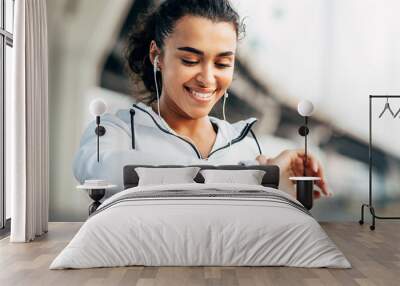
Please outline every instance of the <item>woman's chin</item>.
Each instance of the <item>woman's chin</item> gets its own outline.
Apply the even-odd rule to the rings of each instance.
[[[212,106],[203,107],[199,107],[189,106],[191,107],[186,110],[186,114],[188,114],[192,119],[196,119],[201,118],[208,116],[212,108]]]
[[[192,111],[191,116],[194,119],[198,119],[206,117],[209,115],[209,112],[193,112]]]

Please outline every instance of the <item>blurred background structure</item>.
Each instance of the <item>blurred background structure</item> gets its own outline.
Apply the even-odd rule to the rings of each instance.
[[[310,148],[326,168],[326,177],[335,197],[317,200],[312,212],[319,221],[358,221],[360,214],[360,205],[368,199],[368,95],[373,94],[400,94],[400,20],[395,14],[400,8],[400,2],[395,0],[374,1],[370,0],[295,0],[232,0],[244,20],[248,31],[239,44],[234,80],[227,105],[227,119],[231,122],[254,116],[260,119],[254,128],[266,155],[275,156],[285,149],[302,147],[303,140],[296,131],[303,121],[297,113],[297,103],[304,98],[314,102],[316,110],[311,120]],[[86,218],[89,199],[85,193],[75,190],[76,182],[72,173],[73,156],[78,148],[81,135],[90,118],[87,105],[95,97],[104,97],[113,112],[120,108],[128,108],[133,101],[131,85],[124,70],[123,52],[127,35],[135,24],[138,15],[155,2],[150,0],[48,0],[49,49],[50,141],[51,176],[50,189],[50,221],[81,221]],[[400,215],[400,118],[385,116],[378,118],[387,100],[377,100],[374,104],[374,150],[373,187],[377,214]],[[392,107],[396,112],[400,107],[400,100],[391,100]],[[220,117],[222,105],[217,105],[212,115]]]

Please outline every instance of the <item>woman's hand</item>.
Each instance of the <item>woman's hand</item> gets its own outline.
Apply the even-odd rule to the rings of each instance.
[[[275,165],[279,166],[280,170],[280,185],[283,186],[283,190],[291,191],[289,193],[295,197],[297,196],[293,187],[294,183],[293,181],[289,180],[289,177],[302,176],[304,175],[304,165],[305,155],[304,150],[298,149],[300,150],[286,150],[282,152],[274,158],[268,158],[263,155],[256,156],[257,161],[262,165]],[[308,176],[314,176],[322,179],[314,182],[321,190],[323,195],[327,196],[331,196],[333,194],[328,191],[323,169],[320,163],[312,154],[308,153],[307,159],[306,174]],[[321,193],[317,191],[314,191],[314,198],[317,199],[321,197]]]

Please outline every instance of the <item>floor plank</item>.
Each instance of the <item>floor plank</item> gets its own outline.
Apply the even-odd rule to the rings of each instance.
[[[49,271],[48,267],[57,254],[63,249],[79,229],[83,223],[50,223],[48,233],[31,243],[10,243],[8,238],[0,240],[0,285],[68,285],[111,285],[166,286],[194,285],[203,286],[226,285],[233,286],[298,285],[312,286],[317,285],[340,285],[383,286],[400,285],[397,277],[400,270],[400,222],[379,222],[375,231],[370,231],[367,225],[360,226],[356,223],[325,223],[321,224],[330,237],[343,252],[352,264],[353,269],[315,269],[280,267],[145,267],[141,266],[76,270],[65,270]]]

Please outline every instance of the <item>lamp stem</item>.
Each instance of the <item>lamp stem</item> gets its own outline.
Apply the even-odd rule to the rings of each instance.
[[[99,133],[100,116],[96,116],[97,132],[96,131],[97,135],[97,162],[99,162],[99,135],[100,131]]]
[[[304,169],[303,173],[305,177],[306,175],[307,159],[308,159],[307,152],[307,133],[308,133],[306,130],[305,136],[305,156],[304,165]],[[305,116],[305,123],[306,129],[307,131],[308,129],[308,118],[309,117]]]

